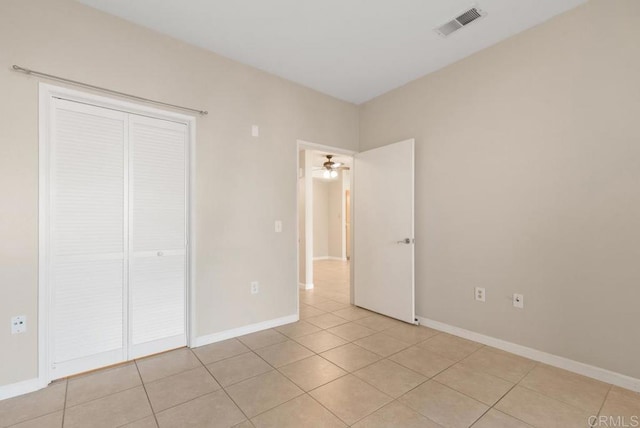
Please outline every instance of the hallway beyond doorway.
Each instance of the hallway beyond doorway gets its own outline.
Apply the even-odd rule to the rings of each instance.
[[[314,270],[314,289],[310,290],[314,295],[324,297],[342,303],[350,304],[350,262],[338,260],[317,260],[313,262]]]

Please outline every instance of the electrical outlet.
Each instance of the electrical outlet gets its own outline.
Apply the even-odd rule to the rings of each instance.
[[[22,315],[23,316],[18,316],[12,317],[11,322],[11,333],[14,334],[24,333],[26,330],[26,316]]]
[[[524,296],[521,294],[514,294],[513,297],[513,306],[517,308],[524,308]]]
[[[252,137],[259,137],[259,126],[257,125],[252,125],[251,129],[251,133]]]
[[[475,287],[475,300],[478,301],[485,302],[486,300],[486,293],[485,288],[477,287]]]
[[[259,293],[259,282],[255,281],[254,281],[252,282],[251,283],[251,294],[255,294]]]
[[[282,221],[280,220],[276,220],[275,223],[275,232],[277,233],[281,233],[282,231]]]

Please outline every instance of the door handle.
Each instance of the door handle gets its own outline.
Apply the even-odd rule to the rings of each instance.
[[[406,238],[404,239],[396,242],[399,244],[411,244],[412,242],[413,241],[409,238]]]

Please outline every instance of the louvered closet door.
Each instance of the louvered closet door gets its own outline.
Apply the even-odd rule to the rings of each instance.
[[[53,103],[49,151],[49,216],[48,259],[50,304],[49,309],[49,352],[50,372],[53,379],[119,362],[125,359],[125,327],[126,229],[126,188],[125,177],[127,125],[127,115],[120,112],[63,100],[55,99]]]
[[[130,359],[186,345],[186,194],[187,125],[130,114],[129,126],[130,156],[129,176],[130,180],[131,233],[130,248],[131,252],[129,282],[130,292]]]

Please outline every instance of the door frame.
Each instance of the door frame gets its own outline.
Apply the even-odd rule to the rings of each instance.
[[[196,267],[195,202],[195,165],[196,117],[108,97],[40,82],[39,87],[39,140],[38,239],[38,375],[39,387],[44,387],[51,382],[49,346],[50,338],[49,322],[51,301],[49,281],[49,218],[50,210],[49,203],[48,181],[50,170],[49,166],[51,119],[53,99],[58,98],[99,107],[186,124],[188,131],[186,176],[186,235],[187,239],[186,252],[185,287],[186,291],[185,302],[185,322],[187,346],[195,346],[196,331],[195,327],[196,313],[195,297],[196,293],[195,271]]]
[[[296,235],[297,239],[296,244],[296,297],[299,293],[300,265],[300,219],[299,212],[300,194],[298,186],[300,177],[300,151],[307,150],[324,151],[354,157],[359,152],[351,150],[327,145],[319,144],[299,139],[296,143]],[[305,214],[305,242],[306,246],[313,246],[313,228],[307,227],[309,222],[313,225],[312,218],[310,222]],[[352,263],[355,256],[355,249],[353,239],[353,232],[354,228],[353,221],[353,208],[350,214],[350,221],[351,227],[349,239],[351,240],[351,259],[350,263]],[[355,171],[355,165],[352,165],[350,172],[351,203],[353,204],[354,193],[353,186]],[[350,300],[353,305],[354,293],[354,271],[350,268]],[[299,313],[300,309],[299,298],[296,298],[296,313],[299,320]],[[305,199],[308,195],[305,191]],[[309,255],[305,253],[305,259]]]

